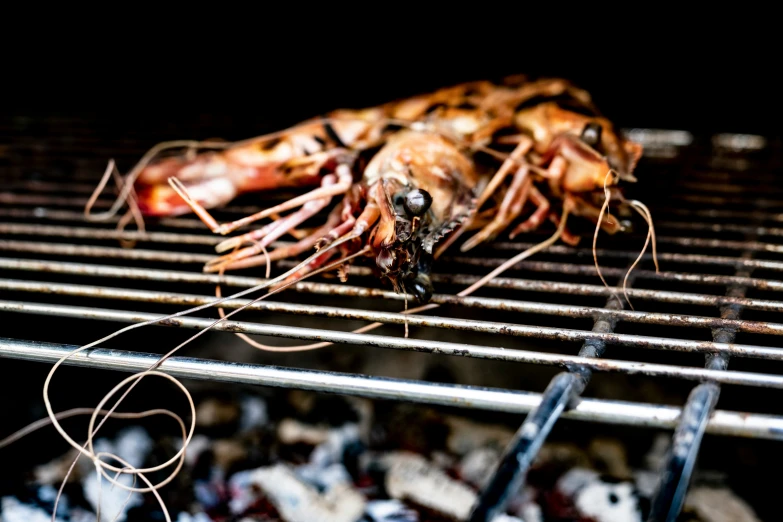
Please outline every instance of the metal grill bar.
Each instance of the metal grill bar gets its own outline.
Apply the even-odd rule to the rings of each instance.
[[[460,297],[434,293],[431,301],[438,304],[447,304],[468,307],[575,318],[592,318],[599,314],[630,322],[687,327],[729,328],[752,333],[783,335],[783,324],[764,322],[745,321],[674,314],[665,314],[620,310],[604,310],[600,308],[475,297]],[[255,310],[373,321],[395,324],[408,324],[426,326],[522,336],[534,336],[529,329],[516,325],[474,320],[422,317],[388,312],[379,312],[313,305],[306,307],[292,304],[269,302],[259,302],[249,308]],[[64,295],[194,306],[215,301],[215,296],[135,290],[98,286],[65,284],[46,282],[0,279],[0,289],[12,291],[33,292]],[[360,294],[364,291],[385,299],[401,300],[403,296],[391,291],[372,291],[368,288],[354,287],[345,287],[345,291],[357,290],[352,295]],[[783,360],[783,350],[771,349],[758,351],[751,348],[743,355],[754,357]],[[223,304],[225,308],[237,308],[251,301],[238,298]],[[623,336],[621,343],[637,346],[648,347],[646,343],[638,342]],[[555,329],[541,328],[540,332],[546,339]],[[311,284],[310,289],[320,290],[331,285]],[[686,343],[684,351],[699,351]],[[673,348],[658,344],[650,347]],[[740,345],[740,351],[748,348]]]
[[[540,403],[526,418],[507,447],[501,460],[489,483],[484,490],[470,516],[470,522],[490,522],[505,509],[510,498],[522,487],[529,469],[543,444],[557,421],[571,402],[576,402],[590,381],[593,373],[587,368],[578,368],[565,373],[560,373],[551,380],[544,393]],[[598,358],[603,356],[606,346],[605,342],[598,340],[588,340],[582,346],[579,352],[579,357]],[[613,333],[618,318],[601,314],[594,322],[593,331],[601,333]],[[606,312],[615,311],[622,305],[619,300],[610,298],[604,308]]]
[[[682,230],[707,231],[718,232],[733,232],[750,235],[761,235],[783,237],[783,228],[747,225],[725,224],[717,224],[667,221],[656,221],[655,226],[659,228],[663,227],[671,229]]]
[[[715,383],[703,383],[692,390],[684,407],[682,416],[675,430],[671,447],[654,496],[649,521],[654,522],[660,520],[674,522],[681,512],[707,422],[718,401],[721,388]],[[728,354],[708,354],[705,365],[706,369],[724,370],[728,368],[729,358]],[[720,342],[733,342],[737,331],[731,328],[713,329],[713,340]],[[721,317],[736,320],[741,316],[741,306],[721,306]],[[744,286],[732,285],[727,290],[727,295],[741,297],[745,295],[746,290]],[[749,277],[752,272],[745,270],[739,270],[737,275]],[[751,257],[752,253],[748,250],[743,257]]]
[[[51,209],[42,207],[31,209],[9,208],[0,208],[0,217],[26,219],[46,219],[58,221],[70,221],[84,223],[85,216],[83,212]],[[184,228],[204,231],[204,224],[200,221],[196,219],[162,218],[158,222],[159,226],[170,228]],[[107,219],[101,223],[117,224],[121,218],[118,215]]]
[[[181,244],[214,245],[225,239],[219,236],[205,234],[194,235],[124,231],[94,228],[32,225],[12,223],[0,223],[0,233],[22,235],[50,236],[67,238],[118,239]],[[756,242],[746,242],[709,239],[670,237],[658,235],[657,239],[659,244],[672,244],[704,248],[715,248],[783,253],[783,245],[778,245]],[[659,253],[658,258],[663,261],[674,261],[684,263],[705,263],[708,258],[708,264],[735,266],[739,264],[783,271],[783,262],[690,254]],[[554,245],[547,250],[552,254],[592,256],[592,250]],[[635,259],[640,253],[631,251],[596,250],[598,257]],[[486,247],[492,249],[522,251],[535,245],[535,243],[518,243],[498,242]],[[474,265],[475,258],[453,257],[452,261]],[[481,258],[477,261],[489,263],[494,262],[499,264],[506,260]],[[651,260],[653,255],[649,254],[642,259]]]
[[[662,212],[687,217],[697,216],[698,217],[706,217],[720,219],[748,219],[753,220],[762,219],[772,221],[783,222],[783,213],[769,213],[761,211],[742,211],[719,209],[690,209],[669,208],[661,210]],[[780,178],[774,178],[773,182],[778,182]]]
[[[470,386],[447,385],[418,381],[358,375],[181,357],[172,357],[164,362],[158,369],[180,378],[269,386],[278,386],[380,399],[415,401],[427,404],[455,406],[520,414],[529,413],[540,401],[541,395],[536,393]],[[674,407],[618,401],[583,399],[576,408],[565,413],[564,418],[657,428],[673,428],[682,410]],[[712,434],[783,440],[783,417],[718,410],[710,420],[706,430]],[[160,358],[149,353],[102,349],[92,349],[75,355],[66,361],[68,365],[129,372],[144,371]],[[43,362],[52,364],[79,347],[72,345],[38,343],[0,338],[0,357]]]
[[[152,261],[172,263],[184,263],[203,264],[215,258],[212,255],[152,250],[89,246],[60,243],[48,243],[0,240],[0,251],[28,252],[49,255],[58,255]],[[565,263],[535,262],[524,261],[512,268],[516,269],[595,276],[594,265],[576,265]],[[701,276],[697,274],[683,274],[669,273],[656,276],[654,272],[640,271],[635,275],[639,278],[654,278],[678,280],[687,280],[691,282],[703,282],[709,284],[719,284],[731,281],[733,276]],[[492,267],[498,266],[502,260],[496,259],[479,259],[472,263],[471,258],[460,258],[459,261],[465,264]],[[775,289],[781,283],[777,281],[759,281],[754,286],[765,289]],[[624,276],[624,271],[610,268],[602,269],[606,276]],[[775,302],[765,303],[774,308]],[[286,263],[281,263],[281,266],[291,266]]]
[[[715,256],[692,254],[658,253],[658,260],[687,264],[710,265],[753,268],[759,268],[779,271],[783,270],[783,262]],[[497,267],[507,259],[480,257],[482,258],[464,257],[443,257],[444,261],[484,267]],[[588,249],[573,249],[569,247],[551,246],[547,253],[567,254],[574,256],[579,256],[585,259],[592,259],[592,251]],[[603,257],[627,259],[634,260],[640,252],[622,251],[609,251],[597,250],[599,258]],[[498,249],[520,252],[534,245],[533,243],[497,243],[493,245]],[[652,261],[652,254],[645,254],[641,260]],[[585,264],[585,268],[595,268]]]
[[[217,284],[239,287],[254,287],[266,281],[262,278],[198,273],[156,269],[142,269],[89,264],[7,258],[0,258],[0,269],[19,270],[98,277],[156,281],[176,283]],[[776,301],[628,288],[630,298],[664,302],[708,306],[735,304],[751,309],[771,311],[783,311],[783,303]],[[490,282],[485,286],[525,291],[590,296],[607,296],[615,292],[603,286],[499,277]],[[398,294],[376,289],[342,285],[303,282],[293,287],[294,291],[338,295],[345,295],[400,300],[404,298]],[[479,276],[432,274],[433,282],[456,284],[468,286],[479,280]],[[736,278],[731,281],[766,290],[783,290],[783,282],[745,278]],[[360,276],[370,276],[372,272],[364,267],[351,267],[349,274]],[[696,282],[684,277],[676,280]],[[640,277],[644,274],[634,272],[635,276]]]
[[[558,366],[568,369],[584,367],[596,371],[619,372],[631,375],[643,375],[679,378],[689,380],[706,380],[728,384],[776,388],[783,388],[783,376],[735,371],[717,371],[677,366],[609,360],[596,360],[584,357],[484,346],[343,332],[339,331],[259,324],[235,321],[224,321],[214,326],[213,330],[254,335],[264,335],[312,341],[351,344],[447,355],[467,356],[476,358]],[[134,323],[138,323],[160,319],[165,316],[147,313],[9,301],[2,301],[0,307],[2,311]],[[158,325],[200,329],[209,327],[215,320],[187,317],[178,317],[161,321]],[[577,332],[573,339],[566,338],[560,340],[574,340],[595,339],[611,343],[617,334],[593,332]],[[728,350],[733,354],[734,345],[714,343],[714,347],[710,351]]]

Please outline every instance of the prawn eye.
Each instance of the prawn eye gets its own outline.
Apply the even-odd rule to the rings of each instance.
[[[416,278],[410,280],[406,286],[408,293],[409,291],[418,303],[428,303],[432,297],[434,289],[429,276],[425,274],[418,274]]]
[[[601,139],[602,131],[602,125],[595,123],[589,123],[585,125],[580,137],[583,142],[592,147],[596,146],[600,143]]]
[[[414,189],[407,193],[403,202],[404,209],[409,216],[414,217],[419,217],[426,213],[429,209],[432,203],[432,197],[427,191],[420,189]]]

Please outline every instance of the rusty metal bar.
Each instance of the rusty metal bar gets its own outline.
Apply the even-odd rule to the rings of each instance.
[[[690,393],[675,431],[671,447],[652,501],[649,522],[663,521],[674,522],[681,512],[709,417],[716,407],[720,393],[720,386],[715,383],[704,383],[695,387]],[[712,370],[724,371],[728,368],[729,360],[728,354],[716,353],[707,355],[705,367]],[[713,339],[718,342],[734,343],[736,330],[731,328],[713,329]],[[742,311],[740,306],[721,306],[721,318],[738,320]],[[743,286],[735,285],[728,288],[727,295],[734,297],[744,297],[746,290]],[[748,277],[752,274],[747,270],[740,270],[737,275]],[[749,259],[752,255],[751,251],[746,251],[743,255]]]
[[[629,322],[686,327],[727,328],[753,333],[776,335],[783,335],[783,324],[766,322],[744,321],[676,314],[667,314],[597,308],[583,306],[554,304],[491,298],[463,297],[435,293],[430,302],[476,308],[538,314],[574,318],[594,318],[599,315]],[[214,296],[127,289],[88,285],[80,285],[10,279],[0,279],[0,289],[12,291],[30,292],[178,305],[199,305],[214,301]],[[270,302],[259,302],[250,308],[257,310],[383,322],[392,324],[413,323],[417,320],[411,315],[406,319],[401,314],[367,311],[363,310]],[[453,320],[446,318],[436,321],[432,318],[427,318],[426,326],[494,333],[502,332],[511,335],[527,335],[514,325],[468,320]],[[388,299],[401,300],[401,295],[390,291],[371,291],[373,296]],[[223,305],[228,308],[237,308],[249,302],[248,300],[234,300]]]
[[[520,489],[525,481],[529,469],[555,424],[570,403],[576,403],[592,377],[592,372],[585,367],[557,374],[550,382],[543,394],[540,404],[527,416],[509,444],[489,482],[482,492],[469,518],[469,522],[491,522],[504,511],[508,502]],[[618,298],[610,297],[603,310],[605,313],[595,316],[593,332],[604,333],[613,333],[618,318],[614,313],[624,305]],[[600,340],[587,340],[580,349],[579,356],[589,358],[601,358],[605,351],[606,343]],[[632,286],[633,278],[629,278],[628,284]]]
[[[0,208],[0,217],[8,218],[29,219],[45,219],[59,221],[70,221],[84,223],[85,219],[84,213],[75,211],[51,209],[42,207],[31,208]],[[188,229],[205,230],[205,226],[199,219],[179,218],[163,218],[156,221],[159,226],[170,228],[179,228]],[[121,216],[114,216],[101,221],[101,223],[115,224],[119,222]]]
[[[783,271],[783,262],[762,260],[692,254],[662,253],[658,252],[658,260],[687,264],[712,265],[754,268],[760,268],[771,270]],[[506,259],[490,258],[472,258],[460,256],[444,258],[444,260],[477,266],[495,267],[503,263]],[[565,246],[554,245],[547,249],[547,253],[554,254],[564,254],[592,260],[592,251],[588,249],[577,249]],[[596,250],[599,258],[604,257],[610,258],[635,259],[640,252]],[[492,244],[492,248],[500,250],[511,250],[520,252],[532,246],[532,243],[509,243],[500,242]],[[652,253],[643,255],[642,260],[652,261]]]
[[[0,258],[0,269],[31,271],[97,277],[107,277],[177,283],[218,284],[235,287],[252,287],[263,283],[265,279],[252,277],[198,273],[157,269],[132,268],[90,264],[8,258]],[[628,288],[628,294],[633,299],[638,299],[706,306],[715,306],[735,304],[751,309],[770,311],[783,311],[783,302],[768,300],[638,289]],[[616,291],[602,286],[521,279],[497,278],[487,283],[487,287],[505,288],[523,291],[576,295],[607,296]],[[385,299],[401,300],[405,297],[395,292],[343,284],[301,282],[291,288],[296,292],[357,297],[379,297]],[[459,284],[467,286],[478,281],[479,276],[434,274],[432,278],[435,283]],[[752,281],[764,289],[774,289],[782,282],[743,278],[737,280]],[[370,276],[372,271],[364,267],[352,267],[349,271],[350,275]],[[450,303],[461,304],[465,298],[450,296]],[[774,283],[769,288],[761,283]]]
[[[570,370],[585,368],[596,371],[619,372],[631,375],[642,375],[678,378],[682,379],[771,388],[783,388],[783,376],[732,371],[718,371],[678,366],[610,360],[597,360],[585,357],[554,354],[506,348],[364,334],[318,329],[260,324],[235,321],[224,321],[212,326],[214,320],[180,316],[163,320],[167,316],[138,312],[9,301],[0,301],[1,311],[131,323],[139,323],[156,320],[162,326],[203,329],[211,326],[214,330],[312,341],[350,344],[437,354],[463,356],[503,361],[557,366]],[[615,342],[617,334],[565,330],[559,340],[574,340],[597,339],[607,342]],[[710,351],[727,351],[734,355],[737,347],[733,345],[716,343],[705,343],[704,352],[711,344]],[[640,339],[677,343],[682,341],[653,338]],[[629,336],[624,336],[624,344],[628,343]],[[535,331],[540,327],[526,327]],[[765,350],[761,346],[751,348]]]
[[[133,241],[213,246],[224,240],[223,236],[208,234],[189,234],[158,232],[121,231],[114,229],[61,226],[55,226],[33,225],[13,223],[0,223],[0,234],[30,235],[51,236],[62,238],[101,239],[121,239]]]
[[[159,369],[179,378],[303,389],[378,399],[411,401],[428,404],[450,406],[524,414],[530,411],[540,403],[541,395],[536,393],[470,386],[450,385],[380,377],[369,378],[360,375],[181,357],[172,357],[163,363]],[[563,418],[654,428],[673,428],[682,410],[676,407],[619,401],[583,399],[576,408],[563,414]],[[707,432],[718,435],[783,440],[783,417],[721,410],[715,412],[707,427]],[[160,358],[153,354],[105,349],[93,349],[69,358],[65,364],[99,369],[133,372],[146,370]],[[0,357],[47,363],[52,364],[78,347],[73,345],[42,343],[0,338]]]
[[[0,223],[0,233],[9,234],[98,239],[120,239],[172,243],[213,245],[223,240],[222,236],[204,234],[200,236],[154,232],[142,233],[130,231],[119,231],[112,229],[76,227],[31,225],[14,223]],[[658,244],[671,244],[703,248],[715,248],[783,253],[783,245],[757,242],[747,242],[710,239],[672,237],[657,235]],[[658,258],[662,261],[672,261],[686,263],[705,263],[717,265],[735,265],[742,262],[742,258],[688,254],[659,253]],[[554,254],[584,256],[589,253],[591,257],[593,251],[555,244],[547,249],[547,253]],[[496,242],[486,247],[498,250],[514,250],[521,251],[534,245],[534,243]],[[638,252],[617,250],[596,250],[599,257],[636,259]],[[761,261],[765,268],[783,270],[783,263]],[[462,257],[455,257],[455,261],[464,262]],[[643,259],[653,259],[650,253]],[[745,260],[750,263],[760,262],[756,260]],[[233,211],[239,212],[242,210],[235,207]]]

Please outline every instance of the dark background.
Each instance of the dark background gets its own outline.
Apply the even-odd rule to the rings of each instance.
[[[0,115],[66,116],[111,122],[119,127],[144,131],[170,126],[172,137],[181,137],[197,125],[227,139],[238,139],[291,124],[338,107],[363,107],[455,83],[519,73],[568,78],[592,93],[601,110],[623,127],[681,128],[701,132],[748,132],[779,136],[783,102],[778,74],[780,45],[772,39],[776,33],[762,24],[769,15],[760,12],[744,23],[740,11],[732,12],[724,26],[707,17],[694,24],[671,25],[682,13],[665,13],[661,20],[650,19],[649,13],[621,22],[609,18],[565,24],[556,5],[545,15],[487,9],[467,12],[461,22],[421,17],[418,11],[401,20],[388,22],[389,14],[358,13],[359,20],[324,21],[314,27],[301,24],[298,15],[249,15],[243,20],[190,22],[184,19],[173,28],[185,33],[173,38],[166,24],[149,20],[129,33],[98,24],[83,31],[68,29],[66,37],[45,36],[43,47],[37,35],[25,34],[9,48],[0,101]]]

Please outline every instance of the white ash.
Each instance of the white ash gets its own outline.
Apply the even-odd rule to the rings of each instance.
[[[466,485],[451,478],[420,455],[406,452],[395,452],[384,455],[379,461],[387,470],[385,482],[386,489],[390,496],[399,500],[408,500],[458,520],[466,520],[477,498],[476,492]]]
[[[346,468],[341,463],[335,463],[324,467],[322,467],[310,464],[298,466],[295,470],[296,475],[302,480],[315,487],[320,491],[325,491],[341,484],[350,484],[352,479]]]
[[[240,432],[246,432],[261,428],[268,424],[269,420],[266,402],[262,398],[254,396],[246,396],[242,398],[240,403],[241,407],[240,426],[239,425]]]
[[[655,471],[648,471],[638,471],[634,473],[634,479],[637,491],[641,497],[651,499],[654,495],[660,479],[660,473]]]
[[[500,452],[493,448],[478,448],[468,453],[461,461],[459,465],[459,472],[462,479],[472,485],[482,489],[486,486],[499,462],[500,458]]]
[[[515,516],[526,522],[544,522],[543,514],[541,508],[536,502],[536,491],[532,488],[528,486],[523,486],[522,490],[510,499],[508,505],[507,510],[510,514]]]
[[[234,473],[229,480],[228,485],[230,499],[228,505],[232,514],[236,515],[242,513],[247,510],[250,505],[256,500],[256,494],[252,491],[253,485],[253,478],[255,470],[248,470]]]
[[[212,522],[212,520],[206,513],[200,512],[194,515],[185,512],[181,512],[177,518],[176,517],[176,522]]]
[[[530,503],[526,503],[519,512],[524,522],[544,522],[543,512],[540,507],[536,504]]]
[[[286,522],[357,522],[364,514],[366,503],[365,498],[348,484],[338,484],[322,494],[298,479],[291,469],[284,465],[278,464],[274,466],[256,469],[249,474],[248,478],[251,484],[257,486],[275,507]]]
[[[111,521],[124,522],[129,508],[142,504],[142,496],[138,493],[132,493],[120,487],[114,486],[102,477],[99,478],[92,462],[85,460],[88,466],[92,467],[93,472],[87,475],[83,482],[84,496],[96,511],[100,502],[101,520],[107,522]],[[120,431],[114,441],[103,438],[97,440],[94,444],[95,453],[105,452],[117,455],[133,467],[141,468],[146,457],[153,447],[153,441],[142,427],[132,427]],[[121,484],[130,487],[134,486],[134,477],[124,472],[115,480]],[[101,459],[118,467],[122,467],[119,463],[109,458]],[[135,483],[135,487],[146,487],[137,479]],[[114,472],[107,472],[110,476],[114,476]]]
[[[528,522],[527,519],[523,520],[514,516],[509,515],[505,514],[501,514],[493,518],[491,522]]]
[[[418,513],[414,510],[409,508],[404,504],[397,500],[377,500],[368,502],[366,509],[366,514],[370,522],[419,522]]]
[[[597,522],[641,522],[641,512],[639,508],[638,499],[632,484],[627,482],[615,483],[609,483],[602,481],[597,473],[591,470],[576,468],[566,473],[557,483],[557,489],[573,501],[574,505],[582,516],[591,517]]]
[[[732,522],[736,521],[749,522],[761,522],[754,510],[743,500],[727,488],[694,487],[686,496],[684,509],[696,513],[703,522]]]
[[[0,499],[0,522],[52,522],[52,516],[43,509],[37,506],[22,503],[14,497],[7,496]],[[63,519],[58,517],[54,520],[57,522],[63,522]]]
[[[192,468],[196,463],[203,452],[209,449],[212,443],[209,438],[202,434],[196,434],[191,439],[185,451],[185,465]],[[182,447],[182,440],[178,440],[176,446],[178,452]]]
[[[315,448],[311,454],[309,459],[310,463],[316,466],[324,467],[336,463],[342,462],[346,445],[359,441],[359,426],[356,424],[346,424],[339,428],[329,430],[326,439]]]
[[[281,421],[278,425],[277,434],[279,441],[284,444],[290,444],[303,443],[316,446],[324,442],[329,438],[330,428],[327,426],[314,426],[306,424],[294,419],[286,418]]]
[[[587,486],[578,493],[575,499],[575,504],[580,513],[593,518],[598,522],[641,522],[641,514],[638,503],[638,499],[634,494],[632,485],[628,483],[612,484],[597,482]]]
[[[216,507],[222,500],[222,495],[224,488],[225,474],[222,469],[213,466],[210,470],[210,477],[206,480],[193,480],[193,489],[196,499],[204,508],[209,509]]]

